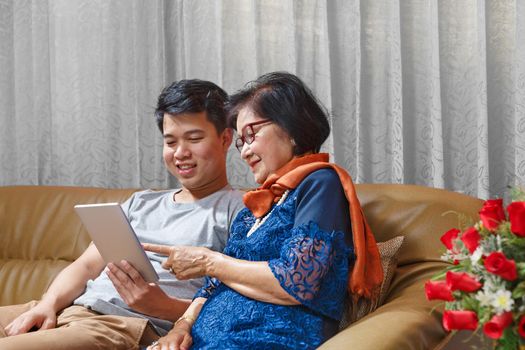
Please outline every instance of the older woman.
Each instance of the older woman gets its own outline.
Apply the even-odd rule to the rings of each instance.
[[[328,155],[318,153],[330,131],[326,113],[308,88],[294,75],[278,72],[262,76],[230,98],[230,121],[239,134],[236,145],[261,187],[245,194],[244,201],[247,208],[240,212],[232,226],[230,238],[223,254],[199,247],[165,247],[146,245],[146,249],[169,255],[165,265],[180,279],[207,276],[207,283],[197,294],[193,302],[168,335],[160,339],[151,349],[193,348],[287,348],[294,349],[315,348],[337,332],[347,288],[358,296],[371,296],[383,277],[374,239],[364,219],[349,176],[344,170],[328,162]]]

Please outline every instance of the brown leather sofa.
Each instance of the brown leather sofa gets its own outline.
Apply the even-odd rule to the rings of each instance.
[[[322,345],[320,349],[404,349],[443,349],[452,337],[444,332],[441,326],[439,307],[431,312],[436,303],[427,302],[424,295],[424,282],[446,265],[439,259],[443,249],[438,238],[447,230],[458,225],[458,215],[451,212],[460,213],[476,219],[482,200],[449,191],[411,185],[363,184],[356,187],[366,216],[379,243],[402,234],[406,237],[399,255],[399,263],[384,304],[375,311],[348,327]],[[72,187],[13,186],[0,188],[0,305],[20,303],[39,298],[57,273],[82,253],[89,243],[89,238],[73,210],[74,205],[80,203],[111,202],[123,202],[134,190],[107,189]]]
[[[88,246],[90,239],[73,209],[74,204],[105,202],[124,202],[135,190],[102,189],[98,188],[31,186],[12,186],[10,187],[0,187],[0,306],[22,303],[40,298],[58,272],[79,256]]]

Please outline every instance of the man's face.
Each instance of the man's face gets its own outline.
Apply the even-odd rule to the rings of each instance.
[[[232,129],[226,129],[219,135],[214,126],[207,118],[206,112],[190,113],[175,115],[165,114],[163,124],[163,136],[164,140],[163,157],[167,168],[179,181],[186,190],[205,192],[208,188],[216,190],[217,187],[222,188],[226,179],[226,152],[232,140]]]

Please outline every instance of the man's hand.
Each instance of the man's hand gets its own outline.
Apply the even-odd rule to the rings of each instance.
[[[162,264],[163,268],[170,270],[179,280],[183,280],[202,277],[210,274],[208,270],[211,264],[211,258],[219,253],[214,252],[207,248],[202,247],[180,246],[167,246],[143,243],[143,246],[145,250],[168,256],[165,262]]]
[[[56,323],[57,317],[54,309],[46,303],[41,302],[28,311],[20,315],[4,328],[8,336],[12,336],[26,333],[34,327],[40,330],[51,329],[56,327]]]
[[[109,262],[106,273],[111,280],[117,291],[127,305],[139,312],[159,318],[173,321],[177,319],[177,314],[172,314],[170,306],[178,303],[179,309],[184,304],[184,310],[188,303],[168,296],[156,283],[147,283],[136,269],[128,262],[124,260],[118,265]]]

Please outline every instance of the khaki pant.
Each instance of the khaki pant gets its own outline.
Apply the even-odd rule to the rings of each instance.
[[[159,338],[155,331],[148,325],[147,320],[138,318],[98,314],[84,307],[74,305],[65,309],[58,315],[56,328],[48,330],[35,331],[15,336],[8,337],[5,332],[5,327],[15,318],[36,305],[36,300],[26,304],[0,307],[0,350],[43,350],[47,349],[60,350],[117,349],[129,350],[138,349],[140,345],[144,346]]]

